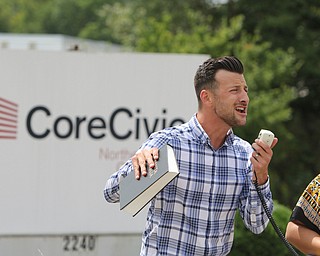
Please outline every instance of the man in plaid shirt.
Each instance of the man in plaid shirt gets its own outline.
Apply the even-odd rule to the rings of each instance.
[[[146,164],[153,168],[158,157],[158,149],[166,143],[173,147],[179,168],[180,174],[161,191],[150,203],[145,229],[143,234],[141,251],[140,256],[163,255],[191,255],[227,255],[230,251],[233,243],[235,214],[238,209],[246,227],[254,233],[259,234],[266,228],[268,221],[252,181],[256,180],[271,212],[273,205],[268,176],[268,167],[273,153],[271,149],[279,140],[275,138],[271,147],[256,139],[252,145],[233,134],[232,127],[245,125],[249,101],[248,88],[243,74],[244,70],[240,60],[232,56],[226,56],[218,58],[212,58],[204,62],[197,70],[194,81],[195,89],[198,100],[198,110],[187,123],[177,126],[164,129],[151,135],[136,154],[121,167],[118,172],[114,173],[107,182],[104,192],[105,197],[108,202],[119,202],[119,181],[121,176],[126,176],[129,172],[134,171],[137,180],[142,175],[146,176]]]

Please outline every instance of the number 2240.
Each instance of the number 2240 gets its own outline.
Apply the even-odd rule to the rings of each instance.
[[[66,251],[93,251],[95,248],[95,240],[96,240],[95,236],[89,235],[68,235],[63,237],[63,250]]]

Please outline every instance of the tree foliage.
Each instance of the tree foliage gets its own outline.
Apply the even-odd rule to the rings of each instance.
[[[266,229],[262,233],[258,235],[254,234],[247,229],[246,229],[240,216],[237,212],[235,223],[235,231],[234,244],[231,251],[230,256],[242,256],[255,255],[266,256],[275,255],[288,256],[293,255],[288,249],[270,223],[268,225]],[[291,210],[275,201],[274,206],[273,217],[275,222],[282,234],[285,234],[286,227],[291,214]],[[296,252],[300,255],[298,250],[294,248]]]
[[[320,110],[320,102],[318,98],[320,94],[320,75],[319,71],[320,65],[318,58],[320,51],[320,2],[315,0],[308,1],[296,0],[290,0],[276,1],[271,4],[267,1],[241,0],[229,1],[226,5],[219,9],[220,13],[229,17],[233,17],[241,14],[245,16],[243,27],[248,33],[253,34],[258,30],[262,41],[267,41],[272,42],[272,46],[271,51],[278,49],[286,50],[293,49],[295,58],[295,65],[299,66],[298,72],[293,72],[288,83],[297,92],[297,96],[290,104],[292,111],[292,118],[285,123],[287,128],[291,132],[292,139],[278,146],[285,158],[281,157],[281,162],[278,163],[277,170],[276,184],[284,184],[276,187],[274,191],[280,200],[291,206],[295,204],[298,194],[315,175],[319,173],[320,163],[320,159],[317,153],[320,149],[320,131],[318,128],[320,124],[319,114]]]
[[[21,33],[30,33],[39,32],[37,33],[45,32],[42,28],[40,20],[42,20],[43,11],[38,10],[44,10],[46,4],[48,0],[33,0],[29,1],[23,0],[0,0],[0,31],[4,32]]]

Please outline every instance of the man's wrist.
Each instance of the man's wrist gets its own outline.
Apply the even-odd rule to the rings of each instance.
[[[257,183],[259,186],[263,185],[267,183],[269,178],[268,179],[268,175],[258,176],[255,171],[253,172],[252,181],[253,183]]]

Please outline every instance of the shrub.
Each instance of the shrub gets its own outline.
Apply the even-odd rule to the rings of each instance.
[[[234,243],[230,254],[228,255],[235,256],[248,256],[252,255],[267,256],[273,255],[274,256],[288,256],[293,255],[288,249],[276,232],[270,222],[264,232],[258,235],[254,234],[245,227],[239,213],[237,213],[235,223],[235,234]],[[285,234],[285,230],[291,214],[291,210],[287,207],[280,204],[276,202],[274,202],[273,218],[283,234]],[[296,253],[300,253],[297,249]]]

